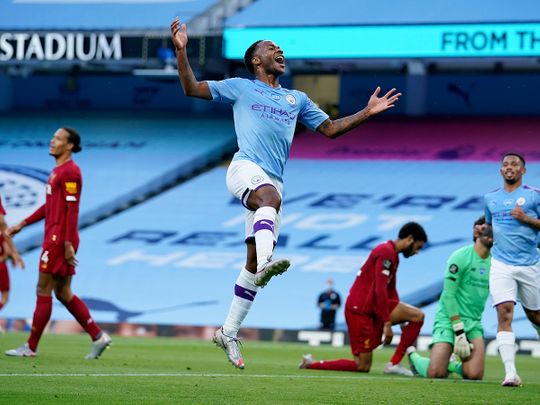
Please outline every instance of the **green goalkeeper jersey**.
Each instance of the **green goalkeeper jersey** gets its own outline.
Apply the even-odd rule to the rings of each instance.
[[[450,318],[457,315],[464,321],[480,321],[489,292],[489,275],[491,263],[491,255],[484,259],[479,256],[474,249],[474,245],[470,245],[456,250],[450,257],[447,262],[444,279],[444,287],[438,305],[437,312],[435,318],[435,323],[441,325],[451,325]]]

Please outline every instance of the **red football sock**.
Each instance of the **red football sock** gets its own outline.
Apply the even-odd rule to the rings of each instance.
[[[413,345],[419,334],[422,326],[424,322],[413,322],[411,321],[404,327],[402,333],[400,342],[396,349],[394,354],[391,359],[391,363],[395,365],[400,363],[404,356],[407,348]]]
[[[36,306],[33,317],[31,333],[28,342],[29,347],[32,351],[36,351],[38,343],[45,328],[50,319],[52,311],[52,296],[42,296],[38,295],[37,298]]]
[[[3,308],[4,304],[0,302],[0,310]]]
[[[325,370],[344,371],[349,371],[353,372],[357,371],[356,361],[347,359],[337,359],[339,360],[319,361],[315,361],[306,368],[313,369]]]
[[[71,301],[68,302],[65,306],[83,328],[91,337],[94,342],[98,338],[102,331],[96,324],[91,316],[87,306],[80,298],[74,295]]]

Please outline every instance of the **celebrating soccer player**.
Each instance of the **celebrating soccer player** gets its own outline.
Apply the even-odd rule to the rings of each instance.
[[[55,158],[56,166],[50,174],[46,188],[46,202],[25,220],[7,230],[9,236],[15,235],[24,227],[45,218],[45,232],[42,251],[39,264],[39,277],[37,287],[37,301],[28,342],[15,349],[8,350],[4,353],[9,356],[26,357],[36,357],[37,347],[42,334],[51,316],[52,310],[52,290],[60,302],[66,307],[92,339],[91,351],[85,359],[97,359],[110,344],[111,340],[107,333],[103,332],[93,320],[85,303],[71,291],[72,277],[75,273],[75,268],[78,263],[76,253],[79,245],[78,216],[82,185],[82,179],[80,169],[72,159],[72,154],[81,150],[79,133],[71,128],[64,127],[57,130],[51,140],[49,152]]]
[[[272,277],[284,273],[290,266],[289,259],[274,260],[272,255],[279,233],[281,218],[282,190],[282,175],[289,153],[297,120],[329,138],[335,138],[356,127],[370,117],[393,107],[401,94],[392,89],[379,98],[380,88],[376,89],[365,108],[350,116],[335,120],[329,119],[328,115],[314,104],[304,92],[282,88],[279,84],[279,78],[285,71],[285,57],[281,48],[270,40],[261,40],[252,44],[245,53],[244,60],[248,71],[255,75],[255,80],[235,78],[218,81],[197,81],[189,64],[186,49],[188,39],[186,27],[177,18],[171,24],[171,36],[176,52],[179,77],[185,95],[229,104],[233,106],[235,128],[239,147],[227,172],[227,186],[230,192],[240,200],[246,209],[246,234],[247,258],[245,267],[241,270],[235,285],[233,301],[223,327],[215,333],[214,342],[224,350],[230,362],[237,368],[244,368],[244,361],[239,349],[237,334],[242,323],[249,311],[259,288],[264,287]]]
[[[399,252],[407,259],[419,252],[427,241],[427,236],[422,226],[413,222],[404,225],[400,230],[396,240],[383,243],[374,248],[359,272],[350,290],[345,307],[345,313],[351,348],[355,360],[345,359],[315,361],[311,355],[305,355],[299,368],[324,370],[369,372],[372,364],[372,353],[381,343],[390,344],[393,338],[392,325],[407,323],[402,329],[401,339],[390,361],[384,368],[384,373],[412,376],[412,372],[401,365],[406,350],[417,339],[424,320],[424,313],[419,309],[400,301],[396,286],[396,275],[399,263]]]
[[[453,371],[466,379],[479,380],[483,378],[485,362],[485,348],[481,318],[489,292],[489,278],[491,263],[490,250],[493,244],[493,238],[491,226],[485,224],[485,218],[481,217],[475,223],[473,229],[474,244],[459,249],[452,253],[447,262],[442,293],[439,301],[432,333],[432,349],[430,358],[421,357],[412,346],[406,350],[415,372],[424,377],[435,378],[445,378]],[[452,351],[460,357],[463,362],[450,360]]]
[[[494,244],[492,251],[492,264],[490,278],[490,290],[498,317],[498,331],[496,338],[499,348],[500,355],[505,367],[505,377],[501,385],[511,387],[522,385],[515,364],[515,336],[511,329],[515,304],[519,299],[528,318],[536,329],[540,338],[540,255],[537,245],[537,237],[540,230],[540,190],[522,184],[522,177],[526,173],[525,160],[520,154],[511,152],[503,156],[500,172],[504,181],[504,186],[485,195],[485,208],[486,222],[493,225]]]

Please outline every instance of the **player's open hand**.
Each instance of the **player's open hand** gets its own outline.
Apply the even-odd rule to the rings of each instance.
[[[389,345],[392,341],[393,337],[393,333],[391,324],[392,323],[388,322],[384,324],[383,331],[384,338],[383,343],[385,345]]]
[[[402,93],[395,93],[396,89],[394,88],[389,91],[382,97],[378,97],[382,89],[378,86],[374,92],[369,99],[367,107],[371,115],[375,115],[388,109],[395,107],[395,102],[397,102]]]
[[[172,22],[170,26],[171,30],[171,38],[174,45],[177,50],[184,49],[187,45],[188,40],[187,33],[186,24],[180,24],[179,18],[178,17]]]
[[[65,259],[68,264],[75,267],[78,265],[78,261],[76,258],[75,254],[75,250],[73,246],[70,242],[66,242],[65,245]]]

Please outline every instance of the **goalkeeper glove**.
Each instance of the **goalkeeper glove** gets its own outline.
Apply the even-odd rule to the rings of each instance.
[[[454,353],[463,359],[469,357],[474,346],[467,338],[464,329],[464,325],[462,322],[458,322],[454,324],[452,324],[455,335],[454,346]]]

